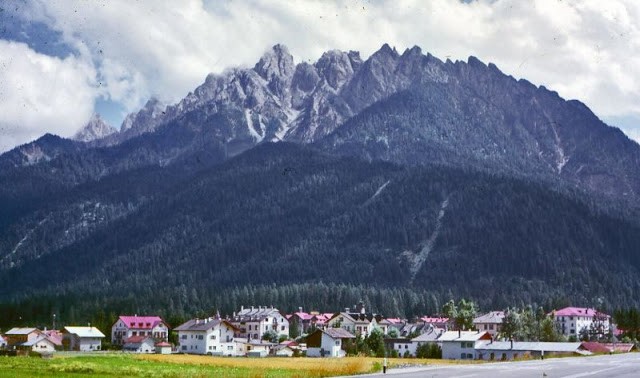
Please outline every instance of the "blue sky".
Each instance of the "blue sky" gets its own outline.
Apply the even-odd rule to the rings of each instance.
[[[0,0],[0,152],[30,141],[48,132],[70,138],[96,112],[117,128],[127,113],[138,110],[152,95],[167,103],[175,103],[199,85],[210,72],[218,73],[232,66],[252,66],[267,48],[277,43],[286,44],[297,62],[317,60],[328,49],[357,50],[365,58],[386,42],[400,50],[416,45],[442,59],[465,60],[471,55],[496,64],[503,72],[555,90],[566,99],[576,98],[584,102],[605,122],[620,127],[632,138],[640,141],[640,54],[640,3],[634,0],[584,1],[554,0],[489,0],[467,1],[448,0],[366,1],[202,1],[198,0],[172,1],[24,1]]]

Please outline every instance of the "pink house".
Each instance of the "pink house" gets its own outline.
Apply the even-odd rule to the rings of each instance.
[[[556,310],[551,313],[554,319],[557,329],[564,335],[569,337],[571,336],[580,337],[580,332],[584,329],[589,330],[595,320],[598,322],[597,326],[600,328],[603,333],[608,332],[610,323],[610,316],[591,308],[571,307],[568,307]]]
[[[119,317],[112,327],[111,339],[113,344],[122,345],[131,337],[144,336],[150,337],[159,342],[164,341],[168,341],[169,327],[159,316],[123,316],[125,315]]]

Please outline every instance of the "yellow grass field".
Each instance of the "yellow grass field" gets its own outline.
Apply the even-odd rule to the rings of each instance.
[[[111,353],[61,353],[47,359],[36,357],[12,357],[0,356],[0,377],[23,378],[45,377],[80,378],[112,377],[197,378],[213,377],[220,378],[278,378],[327,377],[378,372],[382,370],[382,359],[366,357],[324,358],[237,358],[185,355],[140,355],[115,352]],[[476,361],[460,361],[409,359],[388,359],[389,367],[460,363],[483,363]]]

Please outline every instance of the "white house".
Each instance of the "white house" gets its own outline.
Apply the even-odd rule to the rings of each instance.
[[[7,345],[7,343],[3,336],[1,334],[0,337],[0,349],[4,349]]]
[[[65,350],[80,351],[96,351],[101,350],[102,339],[106,336],[101,331],[94,327],[82,327],[68,326],[63,328],[63,343]]]
[[[236,355],[234,338],[234,334],[239,330],[228,321],[214,318],[207,318],[203,319],[192,319],[174,329],[178,332],[178,351],[183,353],[196,354],[202,354],[232,356]]]
[[[159,316],[139,316],[135,315],[133,316],[120,316],[112,326],[111,339],[113,344],[118,345],[123,345],[128,338],[140,336],[148,336],[153,338],[157,341],[168,341],[169,327]]]
[[[474,318],[473,323],[476,330],[485,331],[489,332],[492,336],[496,336],[501,330],[503,322],[505,315],[504,311],[493,311],[486,314]]]
[[[123,351],[127,352],[136,353],[155,353],[155,340],[150,336],[132,336],[125,340],[123,347]]]
[[[238,330],[236,336],[242,338],[261,340],[265,332],[270,330],[275,332],[280,336],[289,336],[289,322],[284,315],[282,315],[278,309],[271,307],[264,307],[260,306],[256,308],[252,307],[248,308],[241,307],[241,309],[236,315],[235,313],[230,321]]]
[[[443,333],[436,339],[441,345],[443,359],[478,359],[478,353],[475,348],[482,340],[492,340],[492,336],[487,331],[448,331]]]
[[[355,339],[354,335],[342,328],[328,328],[324,330],[319,329],[307,336],[307,357],[345,357],[345,352],[342,348],[344,339]]]
[[[594,319],[598,319],[601,323],[597,326],[604,332],[609,331],[610,321],[610,316],[590,308],[567,307],[562,309],[554,311],[551,314],[553,317],[557,328],[562,335],[570,337],[570,336],[575,336],[578,340],[580,337],[580,332],[584,329],[589,330],[594,322]]]
[[[55,350],[55,343],[49,339],[45,334],[41,334],[34,339],[27,341],[16,346],[17,349],[22,350],[27,350],[43,354],[44,353],[53,353]]]
[[[362,302],[356,307],[356,312],[351,312],[349,308],[346,308],[345,311],[335,314],[332,318],[327,321],[327,329],[332,328],[341,328],[353,334],[364,337],[370,334],[375,328],[379,328],[378,324],[378,319],[383,320],[381,317],[376,318],[376,315],[371,313],[367,313]]]

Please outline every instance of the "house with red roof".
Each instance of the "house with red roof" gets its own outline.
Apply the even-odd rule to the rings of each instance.
[[[551,314],[555,322],[557,328],[561,334],[568,337],[575,336],[576,338],[580,338],[580,333],[585,329],[588,331],[594,324],[594,327],[600,328],[601,333],[607,333],[609,330],[611,317],[608,315],[591,308],[571,307],[567,307],[559,310],[555,310]]]
[[[124,345],[128,339],[132,337],[143,336],[152,337],[156,342],[168,341],[169,329],[168,325],[159,316],[141,316],[135,315],[133,316],[121,315],[112,326],[111,338],[113,345]]]

